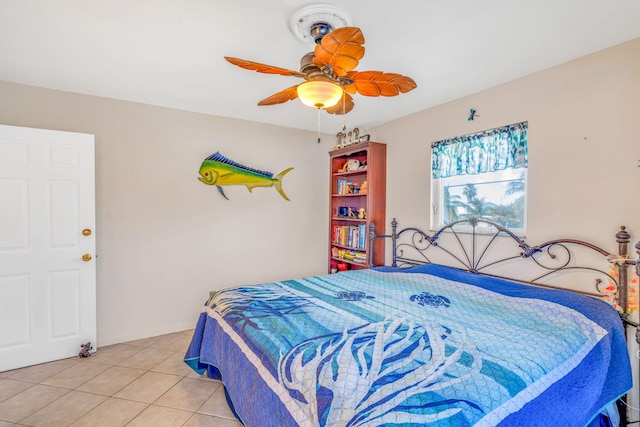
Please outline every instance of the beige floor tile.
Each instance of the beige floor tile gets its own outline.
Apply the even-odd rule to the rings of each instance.
[[[195,411],[202,406],[203,403],[209,399],[212,395],[221,385],[211,382],[201,381],[197,379],[184,378],[174,386],[157,400],[153,403],[157,405],[165,406],[192,411]]]
[[[134,368],[149,370],[160,364],[174,354],[176,352],[153,348],[145,348],[125,360],[118,363],[119,366],[122,366]]]
[[[77,361],[76,357],[71,359],[64,359],[56,361],[13,370],[11,375],[8,377],[16,380],[39,383],[73,365]]]
[[[97,351],[91,356],[91,361],[101,363],[115,365],[132,356],[143,349],[143,347],[123,344],[117,344],[104,347],[99,347]]]
[[[67,426],[97,406],[104,401],[106,397],[93,394],[75,391],[71,391],[33,414],[22,420],[21,423],[27,425],[35,427],[50,427]]]
[[[0,403],[0,420],[12,422],[17,422],[30,415],[69,392],[69,390],[60,388],[41,385],[34,385],[34,386]]]
[[[192,416],[192,412],[177,409],[151,405],[135,418],[126,426],[131,427],[173,427],[182,425]]]
[[[175,375],[153,372],[147,372],[120,391],[113,396],[115,397],[149,403],[152,403],[183,378]]]
[[[76,390],[110,396],[113,395],[131,383],[145,373],[145,370],[117,366],[113,366],[103,372],[77,388]]]
[[[224,392],[224,389],[221,385],[214,393],[197,411],[199,413],[227,418],[236,419],[232,412],[228,405]]]
[[[34,385],[33,383],[18,381],[6,378],[0,378],[0,402],[1,402],[13,396],[26,390]]]
[[[173,334],[169,334],[164,336],[158,337],[152,342],[150,346],[155,348],[159,348],[169,350],[182,352],[184,355],[191,341],[191,336],[186,335],[181,333],[175,333]]]
[[[193,371],[184,361],[184,352],[176,352],[171,356],[161,363],[153,368],[152,371],[167,373],[183,376],[185,376]]]
[[[194,414],[184,425],[184,427],[213,427],[211,426],[220,427],[242,427],[242,424],[239,422],[234,420],[222,418],[201,414]]]
[[[208,381],[222,382],[220,380],[207,377],[206,372],[202,375],[199,374],[191,369],[187,377],[190,378],[198,379]]]
[[[114,398],[109,398],[98,406],[93,409],[71,425],[73,427],[117,427],[124,426],[130,421],[140,414],[149,404]]]
[[[73,389],[81,385],[108,369],[111,366],[92,362],[87,359],[76,359],[76,362],[66,369],[43,381],[42,384],[71,389]]]

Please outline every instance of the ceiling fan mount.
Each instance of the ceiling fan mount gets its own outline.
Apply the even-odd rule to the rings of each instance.
[[[316,22],[311,25],[309,31],[312,38],[315,44],[319,44],[324,36],[332,31],[333,31],[334,27],[330,24],[325,22]]]
[[[335,6],[326,4],[319,4],[305,7],[295,12],[290,19],[290,28],[294,35],[304,42],[308,42],[319,43],[319,39],[326,34],[338,28],[352,25],[352,19],[347,12]]]

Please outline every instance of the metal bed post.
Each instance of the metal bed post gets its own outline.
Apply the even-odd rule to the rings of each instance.
[[[627,260],[627,263],[630,263],[634,265],[635,271],[637,276],[640,277],[640,241],[635,245],[636,253],[636,258],[635,262],[632,260]],[[626,319],[628,325],[635,326],[635,339],[639,347],[640,347],[640,324],[632,322],[628,319]],[[636,355],[638,359],[638,375],[640,375],[640,349],[639,349]],[[640,402],[640,386],[637,391],[638,393],[638,398],[637,402]],[[638,422],[635,419],[634,422]],[[640,298],[640,296],[636,297]]]
[[[617,300],[618,298],[618,304],[623,308],[623,320],[627,318],[628,298],[628,270],[629,266],[626,262],[628,255],[628,246],[631,237],[624,226],[621,226],[619,232],[615,235],[618,246],[618,256],[622,257],[625,261],[625,262],[618,264],[619,272],[619,283],[623,286],[619,286]]]
[[[618,287],[616,299],[622,310],[620,316],[623,322],[625,337],[627,336],[627,325],[626,321],[628,317],[627,313],[628,295],[628,267],[626,260],[628,257],[628,245],[630,241],[630,235],[626,230],[624,226],[621,226],[619,231],[615,235],[618,246],[618,256],[623,258],[626,262],[617,263],[618,275]],[[627,396],[625,393],[616,403],[620,417],[620,426],[625,427],[628,425],[629,417],[627,403]]]
[[[368,264],[369,269],[373,267],[374,253],[375,248],[374,246],[374,242],[376,238],[386,238],[391,237],[392,241],[392,247],[393,251],[392,256],[392,267],[397,267],[396,258],[396,245],[397,235],[396,231],[397,227],[397,222],[395,218],[392,221],[392,235],[375,235],[375,224],[372,222],[369,227],[369,243],[370,247]]]
[[[628,245],[630,241],[630,235],[626,230],[624,226],[620,226],[620,230],[616,235],[616,240],[618,244],[618,256],[625,261],[617,264],[619,273],[617,302],[622,309],[621,317],[625,330],[625,338],[627,338],[627,326],[635,327],[636,332],[635,335],[636,342],[640,345],[640,325],[630,320],[628,312],[629,285],[628,280],[629,279],[628,272],[629,267],[633,265],[638,275],[640,276],[640,241],[635,246],[637,256],[635,260],[629,258],[628,249]],[[621,419],[620,423],[621,427],[627,426],[630,420],[627,402],[627,396],[625,395],[620,398],[622,405],[619,401],[617,404]],[[640,388],[638,391],[638,401],[640,401]],[[638,372],[640,373],[640,360],[639,362]]]

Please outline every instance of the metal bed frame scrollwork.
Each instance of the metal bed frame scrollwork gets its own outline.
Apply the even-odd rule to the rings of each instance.
[[[371,224],[369,234],[371,252],[368,267],[372,267],[374,240],[391,238],[392,267],[408,267],[425,264],[443,264],[473,273],[504,279],[541,287],[567,290],[596,297],[604,297],[608,295],[600,288],[607,282],[614,285],[613,296],[618,307],[623,325],[636,329],[635,338],[640,345],[640,325],[629,318],[629,268],[634,265],[636,273],[640,276],[640,241],[635,246],[637,259],[631,259],[628,254],[631,237],[623,225],[615,235],[618,249],[615,254],[585,241],[573,239],[556,239],[534,246],[530,245],[507,228],[488,220],[473,217],[453,222],[430,234],[413,227],[398,229],[397,220],[393,218],[391,234],[379,235],[375,234],[375,224]],[[557,277],[570,275],[578,272],[595,278],[595,292],[573,289],[554,283]],[[603,265],[614,265],[613,273],[583,261],[577,254],[586,255],[583,258],[604,257]],[[628,421],[625,395],[618,404],[622,426],[626,426]],[[525,262],[530,268],[521,268],[520,262]],[[504,267],[502,274],[493,273]]]

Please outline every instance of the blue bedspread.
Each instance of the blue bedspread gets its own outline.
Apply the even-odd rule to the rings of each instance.
[[[615,310],[601,300],[565,291],[547,290],[484,277],[434,264],[408,269],[360,270],[225,290],[214,293],[201,314],[184,361],[197,371],[222,380],[239,418],[247,426],[505,426],[585,426],[604,408],[631,388],[630,366],[621,322]]]

